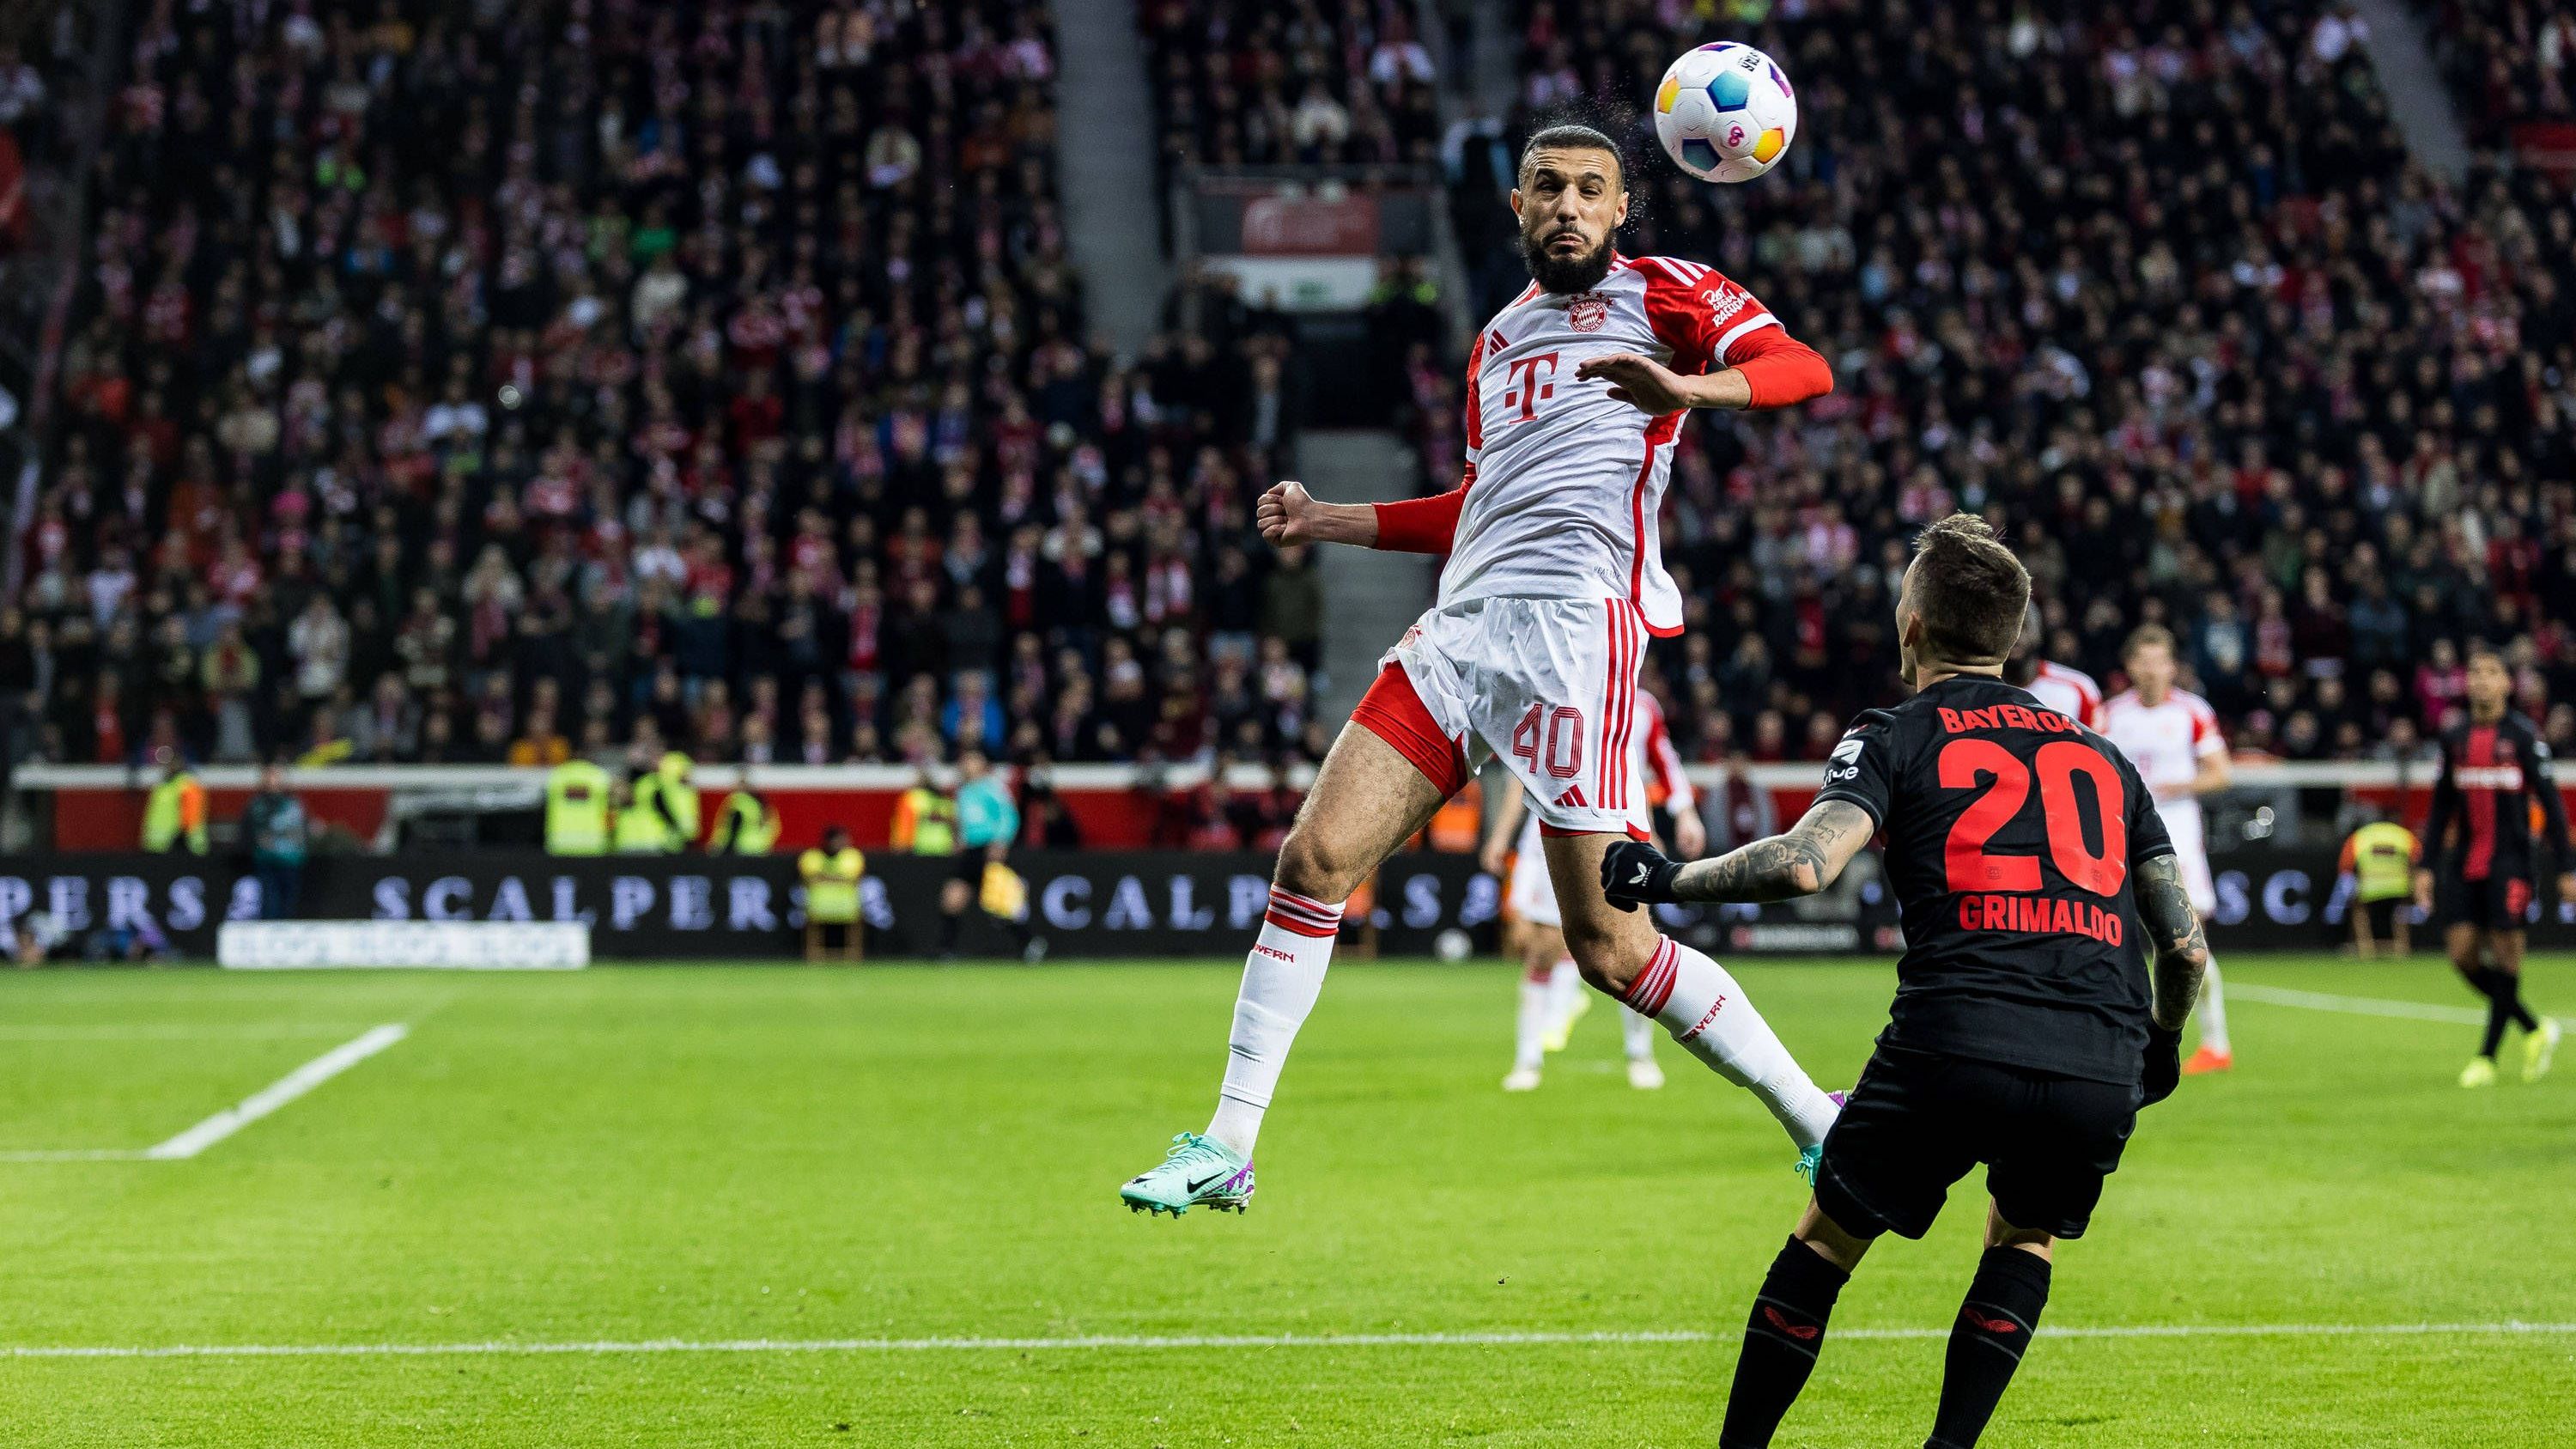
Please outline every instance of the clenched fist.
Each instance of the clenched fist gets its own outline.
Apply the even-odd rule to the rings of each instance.
[[[1316,541],[1310,530],[1310,520],[1318,506],[1300,482],[1289,480],[1277,483],[1263,494],[1256,505],[1256,526],[1265,540],[1276,547]]]

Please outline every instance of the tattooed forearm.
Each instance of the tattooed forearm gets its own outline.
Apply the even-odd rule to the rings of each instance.
[[[1678,900],[1712,902],[1765,902],[1812,894],[1831,884],[1874,831],[1874,821],[1865,810],[1842,800],[1818,804],[1787,833],[1750,843],[1728,854],[1686,865],[1674,879],[1673,892]]]
[[[2158,1027],[2171,1031],[2180,1031],[2198,998],[2209,954],[2202,924],[2182,883],[2176,858],[2169,854],[2153,858],[2136,868],[2135,895],[2153,947],[2154,1020]]]

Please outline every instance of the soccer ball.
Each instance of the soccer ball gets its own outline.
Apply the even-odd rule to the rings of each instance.
[[[1797,107],[1790,84],[1777,64],[1763,52],[1735,42],[1716,42],[1685,53],[1667,69],[1654,95],[1654,118],[1658,137],[1671,159],[1686,172],[1711,182],[1734,183],[1752,180],[1771,169],[1785,153],[1797,130]]]

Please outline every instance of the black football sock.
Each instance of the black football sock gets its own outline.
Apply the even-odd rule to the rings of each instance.
[[[1977,1442],[2028,1346],[2048,1296],[2052,1270],[2049,1261],[2016,1247],[1987,1248],[1966,1296],[1948,1345],[1944,1378],[1934,1429],[1925,1449],[1966,1449]]]
[[[2496,1055],[2508,1024],[2522,1024],[2525,1030],[2537,1030],[2536,1021],[2520,1001],[2518,976],[2490,966],[2482,966],[2472,977],[2473,984],[2489,999],[2489,1015],[2480,1051],[2481,1056],[2492,1058]]]
[[[1751,1312],[1719,1440],[1720,1449],[1763,1449],[1810,1376],[1833,1305],[1850,1275],[1793,1236],[1773,1262]]]
[[[2523,1002],[2520,993],[2520,974],[2496,968],[2490,968],[2497,985],[2496,998],[2507,1010],[2513,1022],[2527,1033],[2539,1030],[2538,1020]]]

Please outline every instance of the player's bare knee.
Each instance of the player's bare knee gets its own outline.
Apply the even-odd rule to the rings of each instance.
[[[1651,957],[1651,951],[1640,953],[1621,931],[1597,925],[1569,923],[1565,930],[1566,946],[1584,980],[1591,986],[1615,997],[1622,997]]]
[[[1282,844],[1274,873],[1275,885],[1325,903],[1342,903],[1353,893],[1374,863],[1361,860],[1358,852],[1331,839],[1328,832],[1312,828],[1307,820],[1301,817]]]

